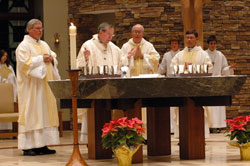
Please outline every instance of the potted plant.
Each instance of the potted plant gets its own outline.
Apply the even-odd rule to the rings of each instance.
[[[250,160],[250,115],[246,115],[248,116],[239,116],[233,119],[230,119],[226,120],[227,123],[229,127],[229,129],[227,129],[228,134],[227,135],[230,139],[231,141],[236,140],[236,142],[229,142],[230,145],[235,146],[240,148],[241,158],[243,160]]]
[[[142,126],[142,121],[137,118],[128,119],[127,117],[123,117],[118,119],[117,119],[105,124],[102,130],[102,145],[104,149],[112,148],[112,150],[117,158],[118,160],[118,165],[121,166],[127,166],[131,165],[132,161],[132,157],[133,155],[145,141],[144,137],[141,135],[144,133],[144,129]]]

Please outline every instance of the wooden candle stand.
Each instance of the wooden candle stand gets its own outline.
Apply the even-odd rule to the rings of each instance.
[[[73,151],[73,152],[70,159],[66,165],[67,166],[87,166],[86,162],[84,160],[81,155],[79,150],[78,133],[77,115],[77,95],[78,79],[79,71],[81,70],[68,70],[72,91],[72,101],[73,119],[73,133],[74,139],[73,146],[74,144]]]

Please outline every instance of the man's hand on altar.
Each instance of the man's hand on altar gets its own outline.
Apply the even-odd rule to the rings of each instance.
[[[84,51],[83,54],[84,52],[85,61],[88,61],[89,60],[90,52],[87,48],[86,50],[86,47],[84,47]]]

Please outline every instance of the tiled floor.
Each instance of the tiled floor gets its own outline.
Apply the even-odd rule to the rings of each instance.
[[[178,140],[172,138],[172,155],[168,156],[150,157],[146,157],[146,147],[144,147],[144,159],[143,163],[139,164],[132,164],[139,166],[171,166],[175,165],[188,166],[227,166],[250,166],[250,161],[241,161],[239,149],[238,148],[227,145],[228,139],[224,134],[211,134],[209,139],[206,140],[206,159],[200,160],[179,160],[179,151]],[[63,166],[67,163],[71,156],[72,152],[72,145],[70,145],[72,142],[72,132],[66,131],[61,139],[61,145],[51,147],[52,149],[56,149],[57,153],[53,155],[33,156],[31,157],[23,156],[21,151],[17,149],[17,140],[3,139],[0,140],[0,166]],[[116,159],[102,160],[91,160],[87,159],[87,149],[86,145],[81,144],[80,149],[81,153],[86,163],[91,166],[116,166],[117,164]]]

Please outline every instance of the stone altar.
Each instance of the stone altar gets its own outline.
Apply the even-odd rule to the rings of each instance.
[[[103,150],[101,144],[101,129],[105,123],[110,121],[111,113],[110,109],[124,109],[126,115],[130,118],[136,116],[140,118],[140,113],[141,107],[152,107],[147,111],[148,117],[147,121],[148,135],[148,155],[167,155],[171,154],[169,106],[179,106],[180,120],[180,159],[205,159],[204,115],[202,106],[210,106],[231,105],[232,95],[237,94],[246,80],[246,76],[230,76],[216,77],[208,76],[202,77],[167,77],[161,78],[113,78],[87,79],[78,81],[78,107],[87,108],[92,108],[88,115],[89,121],[88,127],[89,132],[88,153],[89,158],[94,159],[112,158],[112,153],[108,150]],[[71,108],[71,89],[69,80],[63,80],[59,81],[51,81],[49,84],[56,97],[60,99],[60,104],[61,108]],[[142,149],[135,157],[135,162],[142,162]]]

